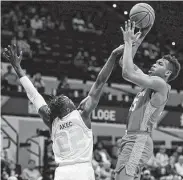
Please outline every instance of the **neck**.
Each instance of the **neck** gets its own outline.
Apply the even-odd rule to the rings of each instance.
[[[70,109],[65,111],[64,111],[60,117],[61,119],[69,114],[76,109]]]
[[[61,119],[68,115],[70,112],[64,112],[60,117]]]

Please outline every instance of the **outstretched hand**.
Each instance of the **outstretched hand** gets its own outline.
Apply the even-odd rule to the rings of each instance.
[[[125,30],[122,28],[124,27],[120,27],[123,34],[124,41],[135,43],[139,38],[141,36],[141,32],[140,31],[135,34],[134,35],[135,27],[135,22],[131,23],[131,21],[129,20],[127,21],[129,22],[125,21]]]
[[[4,58],[9,61],[12,65],[12,66],[16,67],[20,66],[20,65],[22,58],[22,51],[20,51],[20,55],[18,57],[18,51],[16,45],[8,45],[8,49],[6,48],[5,47],[3,53],[2,53]]]

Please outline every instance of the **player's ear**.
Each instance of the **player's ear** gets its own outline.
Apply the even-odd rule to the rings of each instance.
[[[165,76],[167,77],[171,75],[172,73],[172,71],[168,70],[165,72]]]

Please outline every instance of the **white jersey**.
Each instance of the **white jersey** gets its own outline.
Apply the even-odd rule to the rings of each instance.
[[[60,166],[77,164],[78,163],[91,162],[92,160],[93,146],[93,137],[92,130],[87,127],[83,121],[83,120],[78,110],[74,110],[69,114],[61,119],[57,118],[53,121],[52,128],[52,132],[53,150],[55,158],[56,164],[57,162]]]

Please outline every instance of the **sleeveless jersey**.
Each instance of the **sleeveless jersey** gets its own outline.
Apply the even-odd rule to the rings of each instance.
[[[93,137],[92,130],[87,127],[84,123],[82,118],[78,110],[74,110],[69,114],[61,119],[57,118],[53,121],[52,128],[52,137],[53,145],[52,145],[56,163],[60,166],[77,164],[78,163],[91,162],[92,160],[93,146]]]
[[[154,107],[151,103],[151,98],[154,94],[154,91],[151,89],[145,89],[138,93],[134,99],[134,100],[129,110],[128,116],[127,119],[128,124],[127,126],[127,130],[134,131],[143,131],[152,132],[153,127],[156,125],[159,118],[159,117],[164,109],[165,106],[168,99],[169,91],[170,91],[170,87],[168,87],[169,89],[167,96],[167,100],[158,107]]]

